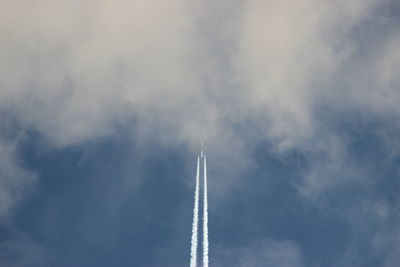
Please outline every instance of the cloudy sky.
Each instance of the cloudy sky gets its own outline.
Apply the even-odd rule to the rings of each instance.
[[[210,266],[227,267],[396,267],[400,259],[400,0],[232,0],[162,0],[140,1],[116,0],[0,0],[0,267],[104,267],[109,266],[164,267],[189,265],[196,159],[202,139],[208,147]]]

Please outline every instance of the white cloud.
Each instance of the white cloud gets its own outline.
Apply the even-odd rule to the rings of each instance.
[[[256,1],[246,1],[243,8],[245,10],[235,26],[239,29],[236,35],[237,49],[233,51],[234,66],[238,80],[243,83],[248,109],[260,114],[255,118],[263,123],[261,117],[268,118],[270,122],[265,129],[268,136],[277,140],[279,144],[285,147],[290,147],[313,135],[318,128],[315,116],[315,109],[319,105],[325,89],[343,62],[349,55],[353,48],[353,41],[349,36],[353,27],[357,26],[368,14],[372,1],[337,1],[325,2],[309,0],[301,1]]]
[[[2,18],[1,38],[7,40],[0,49],[3,60],[0,68],[2,77],[1,92],[2,105],[16,113],[19,119],[40,131],[56,143],[69,144],[110,133],[116,120],[124,118],[126,111],[146,121],[153,121],[160,116],[161,123],[165,120],[171,124],[176,121],[180,111],[189,109],[189,101],[197,97],[196,72],[196,55],[197,39],[193,35],[193,21],[186,2],[179,0],[170,2],[158,1],[146,3],[120,0],[97,3],[92,1],[63,1],[56,4],[51,1],[41,0],[27,8],[25,1],[2,2],[2,9],[5,14]],[[191,116],[188,111],[184,116]]]
[[[113,134],[116,125],[134,123],[135,136],[144,140],[154,138],[163,143],[183,143],[197,148],[201,139],[205,139],[229,166],[239,166],[238,162],[246,162],[246,144],[269,140],[279,152],[295,148],[318,157],[310,156],[310,172],[299,188],[310,195],[316,195],[338,183],[322,178],[321,173],[331,173],[346,162],[345,142],[329,131],[318,116],[321,107],[328,107],[332,112],[357,109],[377,114],[398,113],[398,79],[394,70],[399,63],[397,48],[399,29],[392,25],[385,38],[374,47],[378,52],[362,54],[362,47],[356,37],[356,30],[366,23],[375,23],[377,6],[387,4],[380,1],[320,1],[314,0],[282,1],[208,2],[202,5],[186,0],[135,2],[125,0],[107,1],[58,1],[40,0],[32,2],[16,0],[0,2],[0,58],[0,110],[15,117],[18,122],[39,132],[55,145],[70,145]],[[243,125],[251,125],[251,129],[236,130]],[[348,69],[349,73],[342,77],[342,69]],[[324,142],[334,140],[332,145],[324,146]],[[328,179],[336,179],[334,173]]]
[[[320,116],[321,107],[340,113],[357,111],[364,114],[387,118],[390,125],[399,118],[400,78],[397,74],[400,64],[400,31],[395,20],[380,18],[378,7],[388,1],[360,0],[351,1],[289,0],[210,1],[201,4],[188,0],[163,1],[91,0],[39,0],[35,1],[3,0],[0,4],[0,113],[12,116],[19,124],[43,134],[49,142],[57,146],[67,146],[113,134],[118,124],[134,124],[135,136],[143,142],[155,139],[161,143],[184,144],[198,148],[201,139],[205,139],[217,158],[224,175],[216,175],[214,191],[219,192],[236,183],[237,170],[250,163],[247,146],[267,139],[279,154],[294,148],[305,154],[310,164],[308,172],[296,185],[300,193],[310,198],[317,197],[327,190],[363,176],[362,171],[349,160],[345,140],[331,131]],[[15,145],[0,137],[0,217],[5,217],[21,198],[36,177],[21,167]],[[297,267],[302,266],[299,249],[294,243],[266,241],[247,248],[234,249],[240,256],[240,260],[228,266],[278,266]],[[378,21],[385,32],[359,31]],[[382,136],[388,144],[398,144],[397,137],[382,131]]]

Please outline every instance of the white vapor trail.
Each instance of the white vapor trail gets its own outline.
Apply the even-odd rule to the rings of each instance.
[[[191,240],[191,254],[190,267],[196,267],[197,265],[197,257],[198,237],[198,219],[199,199],[199,156],[197,160],[196,182],[195,195],[195,199],[193,215],[192,235]]]
[[[209,260],[208,253],[209,240],[208,239],[208,203],[207,182],[207,174],[206,159],[206,155],[204,155],[204,197],[203,202],[204,200],[203,211],[203,267],[208,267]]]

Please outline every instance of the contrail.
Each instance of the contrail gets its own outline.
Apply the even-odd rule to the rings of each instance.
[[[204,155],[204,197],[203,202],[204,200],[203,211],[203,267],[208,267],[209,260],[208,253],[209,240],[208,239],[208,210],[207,181],[207,174],[206,159],[206,155]]]
[[[196,267],[197,265],[197,256],[198,236],[198,222],[199,192],[199,158],[198,156],[197,163],[196,180],[195,199],[193,215],[192,233],[191,242],[191,254],[190,267]]]

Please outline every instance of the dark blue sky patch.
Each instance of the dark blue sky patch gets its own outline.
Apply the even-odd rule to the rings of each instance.
[[[192,219],[194,181],[196,157],[183,147],[167,148],[156,144],[152,147],[138,146],[132,139],[122,135],[79,146],[54,149],[43,149],[41,137],[33,134],[25,138],[20,150],[24,166],[38,174],[39,179],[34,189],[14,211],[13,228],[2,226],[0,235],[3,241],[11,240],[15,229],[43,248],[52,266],[163,266],[187,265],[189,261],[190,238]],[[398,170],[396,158],[389,160],[385,152],[385,143],[375,129],[380,126],[369,123],[339,121],[335,132],[348,142],[347,150],[353,165],[366,167],[368,177],[331,188],[319,198],[311,200],[298,193],[296,182],[304,178],[311,167],[308,154],[302,154],[301,149],[278,154],[269,143],[255,143],[251,154],[253,163],[240,174],[240,183],[231,189],[233,196],[215,205],[212,194],[210,198],[210,258],[212,264],[214,255],[213,248],[242,248],[264,240],[289,241],[298,246],[303,260],[307,266],[337,266],[338,262],[355,266],[379,266],[393,249],[390,243],[383,249],[374,248],[373,240],[382,235],[387,235],[384,228],[395,229],[399,220],[394,211],[399,202],[398,193]],[[213,187],[213,173],[218,173],[218,162],[214,162],[213,151],[209,148],[209,186]],[[379,210],[381,204],[387,209],[385,217],[380,217]]]
[[[245,184],[244,189],[239,189],[234,200],[224,207],[223,215],[215,215],[215,220],[213,228],[217,240],[224,241],[218,245],[238,246],[249,244],[255,240],[271,239],[276,240],[294,240],[301,245],[305,257],[313,264],[329,266],[330,262],[334,262],[335,255],[344,249],[348,238],[348,230],[342,222],[333,216],[327,216],[321,213],[318,207],[314,207],[297,194],[292,182],[296,177],[304,174],[305,159],[299,155],[293,154],[281,160],[268,152],[268,146],[262,145],[255,151],[254,156],[257,164],[253,170],[244,174]]]
[[[52,249],[56,257],[53,264],[60,266],[130,266],[133,262],[139,266],[149,266],[156,248],[164,246],[170,242],[174,220],[183,198],[191,197],[182,178],[186,176],[182,153],[172,153],[162,148],[150,149],[146,152],[138,150],[132,142],[125,139],[106,140],[94,145],[37,153],[34,137],[27,145],[24,152],[26,165],[39,172],[41,178],[34,193],[27,197],[16,213],[15,220],[16,227],[29,235],[37,242]],[[185,227],[190,231],[190,213]]]

